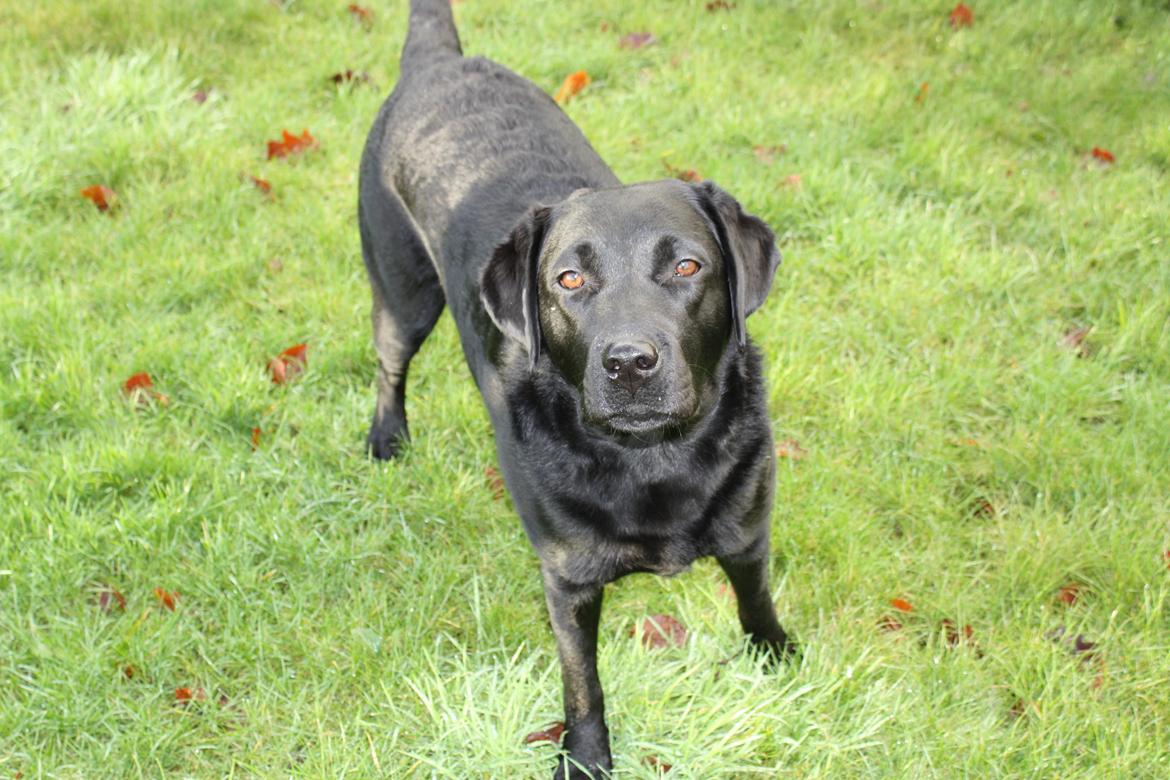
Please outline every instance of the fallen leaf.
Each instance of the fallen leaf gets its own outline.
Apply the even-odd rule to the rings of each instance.
[[[912,604],[907,600],[900,598],[895,598],[890,600],[890,605],[895,609],[901,612],[908,613],[915,611]]]
[[[976,517],[988,518],[996,516],[996,510],[995,506],[991,501],[984,497],[975,497],[971,511],[972,515]]]
[[[116,589],[111,587],[106,587],[98,592],[98,606],[104,612],[109,613],[116,609],[123,611],[126,609],[126,600],[122,593]]]
[[[919,87],[915,99],[915,103],[920,104],[924,103],[927,97],[930,87],[929,82],[922,82]]]
[[[1094,657],[1094,651],[1098,644],[1087,640],[1084,635],[1078,634],[1071,646],[1071,651],[1075,654],[1084,654],[1085,659],[1090,659]]]
[[[506,487],[503,479],[498,469],[493,466],[487,466],[484,470],[484,474],[487,479],[489,489],[494,500],[499,501],[504,500],[506,493]]]
[[[104,185],[94,184],[85,187],[80,190],[80,195],[91,201],[98,210],[102,212],[107,212],[116,205],[117,199],[116,193]]]
[[[271,195],[272,186],[270,182],[262,178],[251,175],[247,176],[251,182],[262,194],[267,196]]]
[[[1113,153],[1103,148],[1094,146],[1091,151],[1091,156],[1095,159],[1104,164],[1111,164],[1115,163],[1115,157]]]
[[[783,144],[778,145],[759,145],[753,146],[753,152],[759,162],[765,165],[771,165],[777,157],[784,155],[787,151],[787,146]]]
[[[974,16],[972,9],[963,3],[959,3],[950,13],[949,18],[950,25],[954,28],[969,27],[973,25]]]
[[[196,104],[204,104],[210,96],[210,89],[201,89],[196,90],[192,95],[191,98]]]
[[[225,693],[220,693],[217,699],[217,704],[221,707],[227,707],[230,702],[229,698]]]
[[[706,2],[705,7],[708,12],[715,12],[720,10],[731,11],[736,7],[736,3],[725,0],[712,0],[712,2]]]
[[[138,406],[146,406],[152,400],[163,406],[169,406],[169,398],[154,388],[152,380],[148,372],[139,372],[129,377],[123,384],[123,393]]]
[[[1060,346],[1071,351],[1075,352],[1078,357],[1084,358],[1089,356],[1088,346],[1084,343],[1088,335],[1092,332],[1093,325],[1077,328],[1073,328],[1067,331],[1061,339]]]
[[[355,20],[364,27],[369,28],[373,22],[373,13],[370,8],[361,6],[355,3],[351,3],[347,7],[348,12],[352,15]]]
[[[280,141],[267,141],[267,159],[283,158],[293,154],[299,154],[318,146],[317,142],[307,129],[303,129],[302,134],[297,136],[284,129]]]
[[[688,182],[697,183],[702,181],[702,176],[697,170],[688,168],[688,169],[679,168],[673,165],[667,160],[663,158],[662,162],[664,167],[670,176],[677,179]]]
[[[658,42],[656,36],[649,32],[633,32],[622,36],[619,41],[619,47],[623,49],[640,49],[644,47],[653,45]]]
[[[651,648],[662,648],[670,646],[681,647],[685,644],[687,636],[687,630],[678,620],[668,615],[654,615],[644,619],[641,624],[641,640],[644,647]],[[636,627],[631,627],[628,632],[629,637],[637,634]]]
[[[570,74],[565,79],[561,86],[554,95],[554,100],[558,103],[564,104],[579,93],[592,82],[586,71],[581,70]]]
[[[802,176],[799,174],[790,174],[781,181],[780,186],[785,187],[790,187],[794,189],[802,189]]]
[[[734,590],[729,584],[721,582],[716,584],[715,590],[718,595],[729,600],[733,600],[736,598]]]
[[[262,431],[261,427],[253,427],[251,430],[251,445],[253,450],[258,449],[261,443]]]
[[[370,80],[369,74],[365,72],[356,72],[350,68],[345,70],[338,72],[329,77],[334,84],[354,83],[368,83]]]
[[[155,597],[163,607],[169,611],[175,611],[177,599],[179,598],[179,593],[168,591],[164,589],[156,587],[153,592]]]
[[[188,703],[194,701],[206,701],[206,691],[201,687],[180,687],[175,689],[174,694],[175,701],[182,703]]]
[[[643,763],[652,768],[659,770],[660,775],[670,772],[672,768],[671,764],[662,761],[655,756],[651,755],[648,755],[643,758]]]
[[[525,736],[524,741],[525,744],[531,744],[539,742],[547,742],[559,744],[565,729],[565,723],[561,721],[557,721],[542,730],[532,732]]]
[[[1017,720],[1026,714],[1028,707],[1027,703],[1021,698],[1017,698],[1008,710],[1008,716],[1010,720]]]
[[[129,680],[134,678],[136,675],[136,671],[135,666],[127,664],[122,668],[122,672],[125,679]]]
[[[273,384],[282,384],[290,382],[303,372],[307,365],[307,344],[302,343],[286,349],[276,357],[269,361],[268,366]]]
[[[615,29],[615,25],[608,20],[602,20],[598,26],[598,32],[605,33]]]
[[[961,631],[953,621],[949,619],[943,619],[939,625],[943,630],[946,644],[951,647],[957,646],[961,642],[973,640],[973,629],[971,625],[967,624],[963,626]]]
[[[1170,550],[1163,551],[1162,557],[1163,561],[1166,565],[1169,570],[1170,568]]]
[[[1059,589],[1058,594],[1059,601],[1070,606],[1076,604],[1084,587],[1079,583],[1074,581],[1066,584]]]
[[[807,456],[807,452],[796,440],[780,440],[776,445],[775,451],[776,457],[794,460],[802,460]]]
[[[877,625],[880,630],[884,632],[892,632],[901,630],[904,627],[901,621],[892,615],[887,614],[881,617],[878,621]]]

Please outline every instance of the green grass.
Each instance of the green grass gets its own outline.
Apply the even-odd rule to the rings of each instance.
[[[775,595],[782,619],[806,649],[801,664],[770,676],[744,656],[733,610],[709,561],[672,580],[634,576],[609,588],[600,644],[619,778],[654,778],[647,754],[674,765],[670,777],[1167,777],[1170,762],[1170,430],[1170,14],[1165,2],[976,2],[973,28],[951,30],[948,3],[739,2],[732,12],[707,13],[701,2],[464,0],[456,8],[466,51],[500,61],[552,92],[566,73],[585,67],[595,81],[567,110],[626,182],[665,176],[664,162],[714,178],[775,227],[785,258],[768,303],[748,324],[765,353],[776,438],[798,440],[809,456],[780,462],[773,530]],[[490,428],[446,316],[414,364],[409,404],[415,443],[400,463],[372,464],[361,453],[373,396],[373,358],[355,216],[357,161],[368,125],[395,78],[406,4],[376,1],[368,32],[336,0],[49,1],[0,7],[0,777],[545,777],[555,751],[522,738],[560,716],[559,676],[534,559],[510,504],[493,500],[483,470],[495,462]],[[639,617],[674,614],[692,630],[683,649],[646,651],[625,633]],[[266,359],[299,340],[310,342],[309,371],[291,387],[268,383]],[[264,161],[265,140],[309,127],[321,147],[293,161]],[[138,410],[121,396],[122,381],[147,370],[172,403]],[[1062,626],[1097,643],[1098,659],[1087,664],[1045,635]],[[92,182],[113,187],[122,207],[104,216],[77,194]],[[916,605],[900,632],[877,629],[894,596]],[[941,619],[971,625],[977,646],[947,647]],[[636,52],[617,48],[618,34],[648,30],[660,41]],[[373,84],[337,88],[327,78],[346,67],[369,72]],[[126,594],[127,610],[104,613],[94,602],[107,585]],[[1060,344],[1067,330],[1091,326],[1084,358]],[[208,702],[176,705],[178,686],[203,687]],[[1054,598],[1069,580],[1087,586],[1073,607]],[[156,586],[181,592],[173,614],[155,602]],[[781,143],[788,151],[765,165],[751,147]],[[275,197],[266,201],[241,174],[269,178]],[[1087,157],[1095,145],[1117,154],[1111,167]]]

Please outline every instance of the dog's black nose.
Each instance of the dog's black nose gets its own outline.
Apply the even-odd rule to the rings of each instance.
[[[656,372],[658,365],[658,354],[654,346],[645,342],[631,341],[629,342],[618,342],[607,347],[603,356],[603,366],[610,379],[619,382],[633,394]]]

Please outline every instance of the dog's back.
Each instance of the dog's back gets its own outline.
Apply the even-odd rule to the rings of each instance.
[[[460,298],[469,282],[478,278],[480,268],[460,268],[470,260],[486,261],[495,245],[504,239],[499,226],[513,224],[531,204],[558,202],[579,188],[617,186],[619,182],[579,130],[548,96],[529,81],[486,59],[463,57],[448,0],[412,0],[409,33],[402,53],[400,79],[373,126],[362,161],[362,188],[390,187],[402,197],[408,212],[427,242],[441,274],[448,301],[457,317],[463,312]]]

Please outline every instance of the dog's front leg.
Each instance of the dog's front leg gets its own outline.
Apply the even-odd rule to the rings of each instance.
[[[543,573],[546,600],[561,662],[566,729],[564,742],[570,761],[563,760],[554,775],[555,780],[583,780],[590,777],[601,780],[612,767],[608,730],[605,722],[603,696],[597,669],[597,636],[603,589],[601,585],[581,586],[570,584],[545,569]]]
[[[737,598],[738,614],[742,627],[753,645],[766,653],[775,661],[785,660],[795,654],[796,647],[778,622],[768,583],[768,545],[765,537],[764,544],[754,546],[764,552],[743,558],[718,557],[718,561],[730,580]]]

